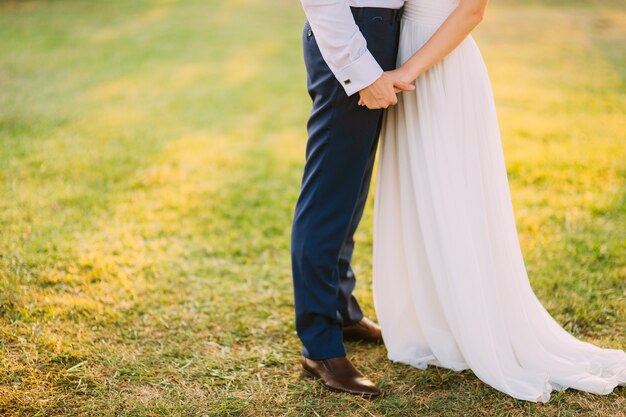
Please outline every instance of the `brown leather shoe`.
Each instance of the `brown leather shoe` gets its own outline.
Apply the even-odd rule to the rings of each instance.
[[[377,343],[382,343],[383,341],[380,326],[368,319],[364,317],[361,321],[355,324],[346,326],[343,327],[343,334],[344,340],[359,340]]]
[[[324,386],[334,391],[343,392],[358,395],[377,396],[381,394],[380,390],[366,377],[357,370],[346,357],[339,357],[317,361],[301,356],[302,375],[310,378],[321,379]]]

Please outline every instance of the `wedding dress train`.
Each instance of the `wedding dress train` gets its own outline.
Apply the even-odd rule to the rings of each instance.
[[[416,80],[416,91],[402,93],[398,105],[386,112],[379,163],[375,208],[374,257],[374,293],[375,305],[390,359],[422,368],[430,364],[457,370],[471,369],[482,381],[516,398],[531,401],[547,401],[552,390],[571,388],[599,394],[609,394],[617,385],[626,383],[626,353],[620,350],[602,349],[576,339],[559,326],[541,304],[531,289],[518,241],[494,102],[487,72],[477,45],[470,36],[447,57]],[[410,0],[406,3],[401,32],[399,62],[404,62],[427,41],[457,4],[452,0]]]

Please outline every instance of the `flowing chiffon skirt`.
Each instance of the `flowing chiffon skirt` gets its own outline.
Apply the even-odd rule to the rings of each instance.
[[[551,391],[572,388],[599,394],[608,394],[618,385],[626,383],[626,353],[621,350],[602,349],[577,339],[565,331],[545,310],[530,286],[518,240],[491,85],[479,50],[471,36],[446,58],[417,79],[415,92],[402,93],[398,105],[386,112],[379,163],[375,208],[374,254],[374,293],[375,305],[390,359],[420,368],[435,365],[455,370],[471,369],[482,381],[515,398],[537,402],[548,401]],[[408,0],[401,30],[399,65],[406,60],[425,43],[455,6],[446,0]]]

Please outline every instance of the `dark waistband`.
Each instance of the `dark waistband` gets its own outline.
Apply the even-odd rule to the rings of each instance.
[[[403,12],[403,8],[397,9],[384,8],[372,7],[350,7],[355,20],[357,23],[365,19],[380,19],[384,22],[394,22],[399,21],[401,17]]]

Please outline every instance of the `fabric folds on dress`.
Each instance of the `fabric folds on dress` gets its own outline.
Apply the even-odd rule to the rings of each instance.
[[[600,394],[609,394],[617,385],[626,383],[626,353],[620,350],[602,349],[579,340],[567,333],[549,314],[532,291],[524,264],[516,230],[494,101],[488,74],[479,50],[470,36],[447,57],[416,80],[416,91],[402,93],[398,105],[386,112],[377,178],[374,239],[374,293],[375,305],[390,359],[420,368],[435,365],[456,370],[471,369],[482,380],[496,389],[522,400],[546,402],[552,391],[570,388]],[[456,4],[448,0],[410,0],[406,3],[401,32],[399,64],[403,63],[429,39]]]

